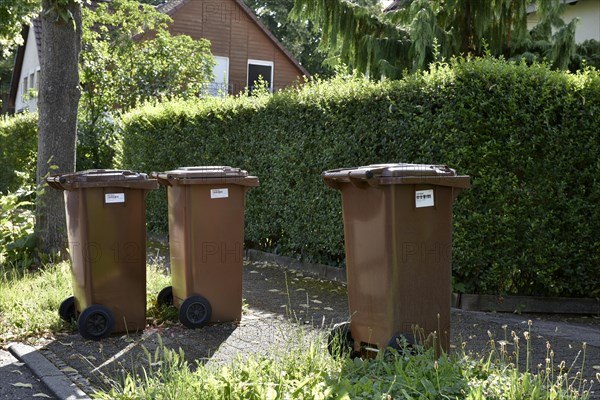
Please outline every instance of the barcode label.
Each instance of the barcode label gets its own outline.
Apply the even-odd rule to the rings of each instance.
[[[415,200],[416,208],[431,207],[435,206],[434,205],[434,191],[435,190],[432,189],[428,190],[417,190],[415,196]]]
[[[222,198],[227,198],[228,196],[228,189],[226,188],[222,188],[224,189],[211,189],[211,199]]]

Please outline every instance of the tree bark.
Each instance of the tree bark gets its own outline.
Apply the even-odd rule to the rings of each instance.
[[[475,49],[474,43],[473,30],[473,24],[472,17],[470,0],[468,0],[463,3],[464,4],[463,13],[463,34],[461,48],[460,52],[466,55]]]
[[[50,174],[75,172],[75,164],[77,112],[80,95],[78,65],[81,46],[81,23],[82,17],[80,4],[71,0],[64,12],[69,11],[73,19],[65,22],[52,7],[56,4],[56,0],[42,0],[41,24],[42,28],[41,40],[40,81],[38,104],[39,119],[38,128],[38,150],[37,173],[38,198],[36,204],[36,232],[39,251],[43,254],[56,254],[60,252],[62,257],[66,257],[66,226],[63,193],[48,186],[44,178]]]

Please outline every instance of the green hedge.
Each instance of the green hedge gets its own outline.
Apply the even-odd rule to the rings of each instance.
[[[25,113],[9,117],[0,117],[0,193],[4,193],[15,191],[25,182],[35,182],[36,170],[37,138],[37,114],[31,113]]]
[[[339,77],[331,81],[305,84],[301,90],[290,90],[268,97],[219,100],[147,106],[125,115],[122,122],[123,146],[122,162],[125,167],[142,171],[159,171],[187,165],[228,165],[244,168],[261,179],[261,186],[248,193],[246,238],[249,246],[316,262],[343,265],[344,252],[340,194],[324,186],[319,173],[328,169],[387,162],[444,163],[472,177],[472,188],[462,193],[455,204],[453,265],[456,288],[475,293],[580,296],[599,296],[600,227],[600,74],[592,69],[576,75],[552,71],[545,65],[528,66],[491,59],[457,60],[433,67],[431,72],[409,76],[403,80],[375,83],[352,77]],[[163,231],[167,229],[164,191],[150,196],[149,215],[151,228]]]

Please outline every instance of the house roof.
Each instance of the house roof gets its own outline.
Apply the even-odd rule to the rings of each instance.
[[[245,4],[243,0],[233,0],[245,13],[267,36],[286,56],[302,73],[310,78],[310,74],[299,62],[268,29],[258,18],[252,10]],[[185,5],[192,0],[170,0],[157,6],[158,10],[170,16],[174,14]]]

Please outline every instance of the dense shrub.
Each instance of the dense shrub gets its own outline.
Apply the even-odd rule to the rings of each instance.
[[[35,246],[34,225],[35,219],[33,209],[34,192],[32,188],[27,186],[7,194],[0,195],[0,267],[12,267],[21,270],[31,266],[35,261]]]
[[[323,184],[319,173],[328,169],[386,162],[444,163],[472,177],[472,188],[462,193],[455,205],[453,270],[457,282],[468,292],[580,296],[598,296],[600,262],[600,156],[600,73],[590,69],[575,75],[553,71],[545,65],[514,64],[492,59],[479,59],[435,65],[430,72],[410,76],[400,81],[375,83],[343,76],[328,82],[309,83],[299,90],[290,90],[269,97],[233,99],[146,106],[123,117],[123,147],[122,162],[125,167],[148,172],[188,165],[229,165],[245,168],[260,178],[261,186],[248,194],[246,238],[249,246],[309,260],[343,265],[344,253],[340,195]],[[166,231],[165,194],[153,193],[149,208],[151,228]]]
[[[25,113],[9,117],[0,117],[0,193],[5,193],[17,190],[22,184],[35,182],[36,166],[37,140],[37,114],[29,113]]]

